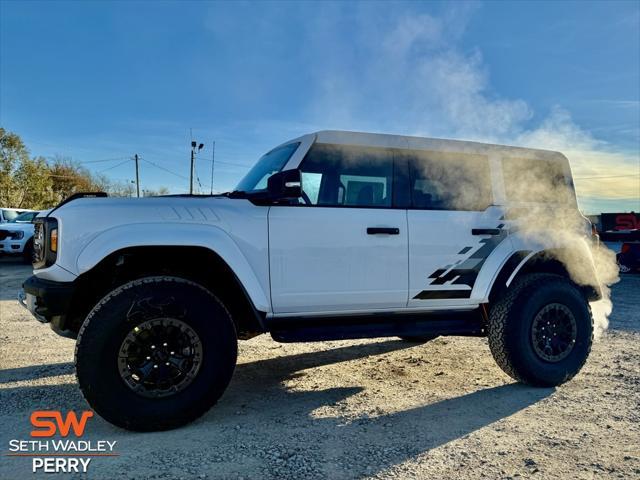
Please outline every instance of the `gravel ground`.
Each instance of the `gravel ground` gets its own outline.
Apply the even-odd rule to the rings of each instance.
[[[171,432],[138,434],[121,430],[96,417],[90,420],[83,440],[116,440],[118,457],[92,459],[88,478],[131,479],[180,479],[427,478],[640,478],[640,276],[627,276],[613,288],[614,309],[609,331],[595,346],[584,370],[572,381],[556,389],[536,389],[515,384],[494,364],[485,339],[448,337],[417,346],[393,339],[279,345],[265,335],[240,343],[238,366],[231,385],[217,406],[195,423]],[[87,407],[76,385],[72,366],[74,342],[55,335],[47,326],[39,324],[14,301],[23,280],[30,274],[29,268],[5,259],[0,261],[0,449],[5,455],[10,439],[30,439],[29,413],[37,409],[83,410]],[[3,456],[0,462],[0,479],[32,477],[30,459]]]

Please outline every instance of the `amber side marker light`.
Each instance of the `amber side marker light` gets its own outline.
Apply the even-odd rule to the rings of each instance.
[[[57,229],[53,229],[50,233],[50,250],[53,252],[57,252],[58,242],[58,231]]]

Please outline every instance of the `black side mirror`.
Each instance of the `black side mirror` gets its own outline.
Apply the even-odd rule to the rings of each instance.
[[[296,169],[297,170],[287,170],[275,173],[268,178],[267,188],[270,198],[274,200],[289,198],[298,198],[302,196],[302,188],[301,175],[300,171]]]

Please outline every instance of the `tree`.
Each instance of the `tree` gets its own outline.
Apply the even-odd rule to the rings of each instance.
[[[135,189],[131,183],[112,181],[104,175],[93,174],[79,163],[67,157],[57,156],[50,164],[42,157],[30,158],[28,150],[18,135],[0,128],[0,206],[7,207],[38,209],[50,208],[75,193],[103,191],[114,197],[134,197]],[[160,187],[157,191],[149,190],[143,191],[144,196],[162,195],[168,193],[167,187]]]
[[[49,168],[44,158],[38,157],[33,159],[27,158],[22,160],[15,172],[14,181],[14,187],[17,193],[16,197],[18,197],[14,205],[18,208],[26,208],[43,209],[48,207],[55,202],[55,195],[52,188],[52,178],[50,174]]]
[[[29,153],[19,136],[11,132],[7,132],[4,128],[0,127],[0,206],[17,206],[19,195],[14,178],[15,172],[19,165],[29,159]]]
[[[49,174],[53,185],[52,189],[56,197],[56,203],[61,201],[75,193],[81,192],[104,191],[108,181],[105,177],[100,177],[94,178],[89,171],[76,162],[69,158],[57,156],[49,167]]]

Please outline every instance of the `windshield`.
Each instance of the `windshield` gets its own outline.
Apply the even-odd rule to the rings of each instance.
[[[255,165],[239,183],[236,190],[245,192],[249,192],[259,190],[263,190],[267,188],[267,179],[273,174],[280,171],[285,165],[300,144],[298,143],[291,143],[275,149],[264,155],[260,159]]]
[[[26,212],[17,216],[11,220],[10,221],[11,223],[24,222],[31,222],[38,212]]]

